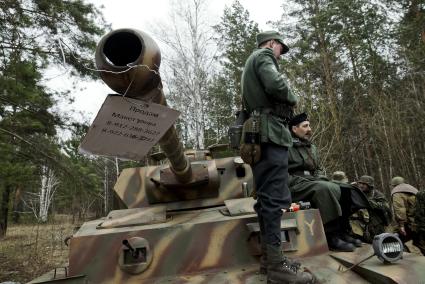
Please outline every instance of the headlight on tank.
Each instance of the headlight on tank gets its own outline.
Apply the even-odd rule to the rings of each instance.
[[[372,244],[375,254],[379,259],[385,263],[392,263],[402,258],[403,252],[403,244],[397,234],[387,233],[381,233],[383,234],[376,235],[373,240],[373,244]]]

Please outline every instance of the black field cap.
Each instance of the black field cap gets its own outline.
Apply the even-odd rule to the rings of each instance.
[[[301,113],[293,117],[288,123],[289,127],[295,126],[305,121],[308,121],[308,115],[304,112],[305,113]]]
[[[275,31],[266,31],[258,34],[257,34],[256,38],[257,42],[257,47],[258,47],[263,43],[269,40],[271,40],[273,39],[279,42],[283,47],[281,55],[282,54],[284,54],[288,52],[289,51],[289,47],[284,43],[282,35]]]

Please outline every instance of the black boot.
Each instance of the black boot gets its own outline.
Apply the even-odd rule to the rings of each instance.
[[[344,241],[352,244],[357,247],[361,247],[362,246],[362,242],[358,239],[354,238],[348,234],[346,233],[342,233],[340,236],[340,238]]]
[[[327,237],[327,241],[328,243],[329,249],[336,251],[347,252],[352,252],[355,250],[355,246],[351,243],[345,241],[340,238],[339,238],[337,234],[329,234],[325,237]]]
[[[261,251],[262,253],[260,259],[260,269],[259,273],[265,275],[267,274],[267,245],[263,242],[261,242]],[[300,268],[301,264],[301,263],[297,261],[286,257],[286,260],[288,264],[297,268],[298,269]]]
[[[338,218],[340,230],[339,228],[340,233],[339,238],[344,241],[348,243],[352,244],[356,247],[361,247],[362,243],[359,239],[353,238],[350,234],[352,231],[350,224],[350,217],[353,212],[352,210],[353,206],[353,199],[357,193],[351,188],[347,188],[341,187],[341,195],[340,202],[342,211],[342,215]]]
[[[280,246],[267,245],[267,284],[278,283],[295,283],[299,284],[314,283],[315,280],[312,274],[307,272],[299,271],[299,265],[295,265],[285,257],[282,256],[282,252]]]

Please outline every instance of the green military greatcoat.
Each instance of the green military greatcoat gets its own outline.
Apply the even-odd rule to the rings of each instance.
[[[290,133],[286,126],[286,122],[272,111],[268,112],[262,111],[266,109],[273,109],[278,105],[282,105],[295,106],[298,100],[297,96],[294,95],[279,70],[278,62],[274,56],[273,51],[269,48],[260,48],[253,52],[247,60],[243,74],[242,83],[242,94],[244,103],[248,112],[251,113],[257,109],[261,114],[260,124],[261,142],[271,142],[281,146],[289,147],[292,143]]]
[[[294,202],[301,201],[309,201],[312,203],[312,207],[319,209],[323,223],[326,223],[335,219],[342,215],[342,211],[339,201],[341,194],[340,186],[335,183],[327,181],[321,176],[318,154],[316,147],[308,141],[302,141],[294,137],[293,142],[293,146],[289,148],[289,156],[288,160],[289,166],[289,188]]]

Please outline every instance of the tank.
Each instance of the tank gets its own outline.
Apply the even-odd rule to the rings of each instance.
[[[214,154],[217,147],[201,150],[184,151],[175,130],[172,126],[158,142],[168,162],[160,165],[123,169],[113,189],[126,208],[111,211],[106,217],[84,223],[69,241],[69,265],[64,269],[57,269],[32,281],[31,283],[255,283],[266,282],[266,276],[259,274],[259,260],[261,253],[259,239],[259,225],[253,207],[255,200],[251,197],[254,187],[252,170],[239,156],[215,159]],[[350,253],[329,252],[319,211],[308,207],[303,210],[283,213],[281,223],[282,245],[285,255],[300,260],[304,268],[314,274],[318,283],[418,283],[425,278],[425,261],[423,257],[406,253],[400,258],[393,240],[384,237],[378,240],[374,246],[366,244]],[[96,62],[102,78],[108,86],[118,93],[142,100],[146,98],[166,106],[159,70],[161,54],[158,47],[152,38],[144,32],[130,29],[121,29],[110,32],[102,38],[97,47]],[[391,258],[398,260],[391,264]]]

